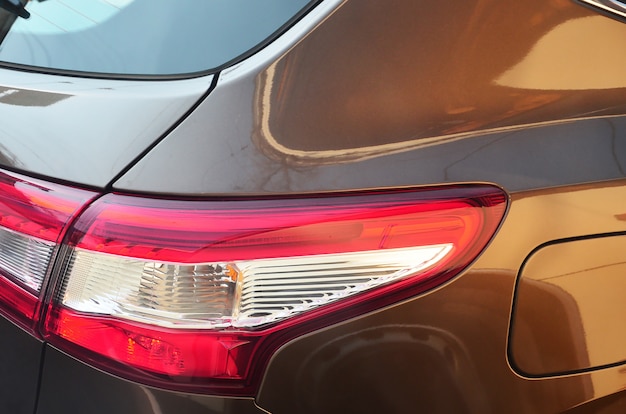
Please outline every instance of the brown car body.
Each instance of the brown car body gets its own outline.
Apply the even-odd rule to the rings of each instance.
[[[164,131],[157,142],[132,141],[143,149],[122,163],[90,152],[76,139],[57,147],[43,166],[8,145],[0,162],[6,168],[108,191],[176,197],[269,196],[361,189],[463,183],[495,183],[510,195],[508,211],[496,236],[472,265],[446,284],[413,298],[307,334],[285,344],[269,359],[257,395],[243,398],[173,392],[128,382],[83,364],[47,345],[38,390],[38,414],[61,412],[78,406],[84,412],[147,412],[315,414],[324,413],[626,413],[626,286],[624,255],[626,228],[626,61],[626,24],[606,11],[571,0],[502,1],[338,0],[322,2],[257,55],[218,73],[209,93],[171,128],[154,124]],[[108,171],[84,179],[75,168],[58,165],[72,145],[74,150]],[[19,128],[30,145],[39,138],[34,125],[21,125],[0,130],[7,137]],[[61,392],[60,388],[90,384],[78,395]],[[63,128],[64,136],[83,136],[79,128]],[[69,97],[72,102],[89,104],[89,98]],[[40,94],[60,93],[54,86]],[[191,92],[175,101],[193,100]],[[111,388],[122,398],[111,400]]]
[[[626,182],[620,179],[587,185],[563,185],[553,188],[511,192],[511,206],[501,230],[479,260],[459,278],[434,292],[298,340],[278,352],[269,367],[257,403],[271,412],[535,412],[621,412],[625,410],[626,358],[623,246]],[[257,143],[271,157],[295,168],[364,160],[396,153],[418,153],[422,148],[451,147],[492,134],[486,145],[498,146],[497,140],[523,139],[519,130],[559,136],[558,125],[601,120],[610,125],[625,109],[621,56],[614,48],[626,39],[626,25],[566,0],[513,2],[484,1],[468,2],[348,2],[312,34],[259,77],[258,95],[271,103],[259,107]],[[527,166],[512,161],[502,173],[514,175],[546,163],[565,164],[568,169],[584,168],[574,159],[563,160],[576,152],[576,137],[564,137],[561,157],[544,154],[542,143],[514,155]],[[499,182],[485,159],[484,171],[467,173],[444,175],[439,181],[478,179]],[[625,147],[614,145],[615,159],[606,161],[622,174]],[[485,149],[467,144],[467,158]],[[587,137],[600,146],[602,137]]]

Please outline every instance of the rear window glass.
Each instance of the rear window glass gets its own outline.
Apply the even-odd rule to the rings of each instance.
[[[255,50],[316,2],[309,0],[38,0],[23,1],[30,18],[19,17],[5,8],[0,9],[0,62],[64,71],[122,75],[183,75],[214,70]],[[18,0],[0,0],[5,3]]]

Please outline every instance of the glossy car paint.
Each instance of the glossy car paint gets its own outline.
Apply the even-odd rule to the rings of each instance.
[[[253,400],[182,394],[134,384],[94,369],[32,338],[34,361],[44,348],[37,412],[253,413],[416,412],[623,413],[626,409],[626,371],[622,351],[625,336],[614,330],[600,341],[587,330],[588,323],[602,327],[602,314],[593,312],[596,301],[612,312],[616,324],[624,320],[625,310],[621,296],[552,295],[550,284],[535,283],[536,315],[530,315],[535,335],[513,336],[523,328],[515,293],[525,282],[527,265],[547,246],[624,236],[625,228],[626,162],[624,82],[620,49],[626,39],[626,25],[570,0],[511,2],[488,0],[446,2],[351,0],[323,2],[277,41],[249,59],[219,74],[213,91],[167,135],[165,126],[125,162],[89,181],[56,150],[46,158],[56,171],[35,163],[19,164],[6,160],[4,166],[82,184],[128,192],[178,195],[271,194],[484,181],[499,184],[510,193],[510,208],[500,231],[482,256],[460,276],[435,291],[294,340],[278,351],[269,363],[261,389]],[[543,371],[527,372],[519,363],[518,349],[526,358],[551,356],[567,362],[573,348],[584,361],[601,355],[606,359],[565,372]],[[615,254],[603,262],[601,252],[582,248],[577,261],[599,268],[616,264]],[[543,259],[553,268],[569,268],[568,254],[550,254]],[[17,378],[26,384],[23,396],[32,396],[35,388],[27,370]],[[547,296],[554,299],[563,316],[546,307],[546,318],[540,318]],[[596,287],[596,277],[582,277],[579,289]],[[10,151],[16,152],[20,143],[2,140]],[[625,279],[614,276],[615,292],[622,288]],[[129,161],[149,150],[134,166]],[[65,111],[54,122],[67,122]]]
[[[546,240],[559,240],[575,238],[593,233],[607,234],[625,231],[624,222],[614,217],[624,211],[623,200],[626,195],[626,180],[617,182],[521,192],[513,195],[510,209],[504,224],[489,248],[464,276],[434,292],[348,323],[299,339],[276,354],[269,369],[257,403],[271,412],[346,412],[354,404],[364,411],[378,412],[392,406],[392,412],[402,412],[416,406],[425,407],[425,412],[534,412],[557,413],[618,393],[623,390],[626,372],[622,361],[613,367],[568,375],[554,375],[531,378],[515,368],[507,358],[511,306],[518,272],[529,253]],[[541,344],[565,345],[561,350],[566,353],[571,344],[563,342],[564,333],[544,328],[542,332],[549,337],[519,344],[523,351],[544,354],[552,351]],[[579,348],[586,348],[593,339],[574,331],[570,338],[577,338]],[[617,315],[624,314],[623,301],[613,299],[612,305]],[[604,344],[606,351],[623,343],[623,337]],[[559,315],[545,315],[546,327],[554,327],[550,319]],[[622,392],[619,407],[624,409]],[[541,309],[543,302],[535,304]],[[593,279],[586,282],[593,286]]]
[[[30,413],[34,412],[38,395],[39,372],[41,367],[41,357],[44,347],[43,343],[4,318],[0,316],[0,365],[0,410],[9,413]]]
[[[172,128],[210,90],[213,76],[173,81],[150,82],[91,79],[0,69],[0,102],[2,113],[2,126],[0,130],[0,165],[9,169],[23,171],[36,175],[102,188],[133,161],[151,147],[155,140]]]
[[[626,307],[620,298],[624,298],[623,269],[623,255],[626,239],[622,233],[609,233],[578,238],[562,239],[542,246],[532,253],[523,265],[517,287],[509,346],[511,363],[523,375],[536,377],[569,374],[619,364],[626,360],[626,351],[623,346],[626,337],[623,328],[623,317]],[[614,214],[615,219],[623,220],[622,214]]]
[[[504,2],[495,1],[447,2],[395,1],[393,7],[381,1],[347,1],[295,46],[274,44],[253,59],[221,73],[215,90],[190,117],[114,185],[119,190],[187,194],[210,193],[273,193],[315,191],[468,181],[492,181],[512,191],[621,178],[624,159],[623,79],[617,41],[626,35],[626,25],[567,0]]]

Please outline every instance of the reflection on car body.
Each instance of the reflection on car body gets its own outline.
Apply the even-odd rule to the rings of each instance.
[[[626,228],[626,131],[622,45],[626,35],[620,1],[606,0],[453,1],[449,2],[360,0],[185,2],[142,0],[0,2],[0,313],[1,411],[15,413],[333,413],[360,412],[499,413],[622,413],[626,410],[622,244]]]

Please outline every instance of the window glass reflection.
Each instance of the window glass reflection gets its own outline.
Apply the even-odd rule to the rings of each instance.
[[[222,65],[245,53],[270,36],[307,5],[308,0],[100,0],[47,0],[42,2],[32,0],[25,6],[32,16],[27,19],[17,18],[0,45],[0,61],[24,65],[73,71],[120,74],[155,75],[171,75],[206,71]]]

